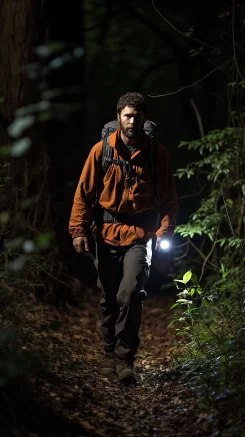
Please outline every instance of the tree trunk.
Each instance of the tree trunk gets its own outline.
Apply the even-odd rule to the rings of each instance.
[[[0,146],[9,142],[9,138],[7,134],[7,128],[13,119],[15,110],[26,102],[27,96],[26,92],[28,84],[27,77],[22,71],[22,66],[29,62],[32,56],[33,50],[37,40],[37,25],[36,20],[41,3],[37,0],[2,0],[0,3],[0,96],[4,101],[0,106]]]

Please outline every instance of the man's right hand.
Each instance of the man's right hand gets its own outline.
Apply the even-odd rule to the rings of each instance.
[[[86,252],[90,251],[89,250],[88,238],[86,237],[77,237],[73,239],[73,245],[75,249],[78,253]]]

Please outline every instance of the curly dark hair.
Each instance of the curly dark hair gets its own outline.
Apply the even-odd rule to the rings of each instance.
[[[120,97],[117,103],[117,113],[120,114],[123,109],[127,106],[131,106],[135,108],[139,108],[138,107],[142,109],[145,114],[146,112],[146,102],[145,98],[142,93],[133,92],[129,92]]]

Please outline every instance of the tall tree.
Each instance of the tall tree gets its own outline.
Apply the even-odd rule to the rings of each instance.
[[[0,79],[1,87],[0,96],[4,102],[0,109],[1,124],[0,133],[1,146],[12,142],[7,132],[12,121],[29,115],[33,116],[35,124],[24,133],[32,138],[32,148],[17,160],[6,158],[11,164],[7,173],[1,165],[1,175],[5,183],[3,190],[5,195],[4,208],[9,214],[9,222],[1,227],[1,233],[9,236],[24,235],[31,240],[40,233],[55,229],[59,246],[65,246],[69,237],[67,229],[72,196],[69,190],[71,179],[77,180],[81,166],[78,158],[81,154],[81,123],[82,117],[81,112],[71,111],[70,117],[65,117],[72,105],[81,104],[82,94],[66,93],[70,87],[82,87],[83,81],[82,61],[75,65],[71,55],[77,47],[82,47],[82,0],[75,0],[70,8],[65,1],[49,3],[45,0],[33,0],[11,1],[3,0],[0,5],[0,52],[1,66]],[[49,121],[45,122],[47,113],[42,113],[40,102],[48,104],[52,111],[48,115]],[[38,200],[28,205],[28,211],[21,206],[36,196]],[[29,63],[28,71],[35,77],[35,81],[30,81],[25,67]],[[52,96],[59,87],[60,97],[56,100]],[[16,110],[21,107],[23,109],[16,114]],[[50,55],[43,55],[46,49]]]
[[[26,75],[22,74],[21,67],[31,60],[33,49],[38,39],[38,34],[37,19],[44,5],[44,1],[32,0],[2,0],[0,4],[0,58],[1,62],[0,77],[0,96],[4,101],[0,108],[0,116],[1,120],[0,131],[0,141],[1,145],[8,141],[7,128],[14,116],[14,111],[28,101],[28,96],[27,92],[28,82]]]

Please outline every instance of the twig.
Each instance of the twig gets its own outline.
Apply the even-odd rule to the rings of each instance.
[[[179,200],[182,200],[188,198],[199,197],[201,195],[205,188],[205,186],[204,186],[197,192],[188,194],[181,196],[178,197]]]
[[[184,242],[183,244],[176,246],[173,247],[175,248],[180,248],[184,246],[189,244],[189,241]]]
[[[29,261],[30,261],[36,265],[42,270],[49,276],[56,281],[64,285],[68,288],[75,292],[75,290],[67,284],[64,282],[58,279],[46,271],[42,266],[32,259],[30,257]]]
[[[190,102],[193,109],[195,113],[201,137],[205,136],[203,125],[202,119],[198,108],[193,98],[190,98]]]
[[[204,261],[203,266],[202,264],[202,269],[201,274],[199,278],[199,283],[201,282],[204,272],[204,270],[205,266],[208,261],[209,258],[213,252],[216,244],[217,242],[217,240],[216,240],[213,245],[209,253]]]
[[[186,257],[188,253],[188,250],[189,246],[187,246],[186,251],[183,255],[178,257],[174,258],[174,262],[175,261],[182,259]]]
[[[197,39],[187,35],[182,32],[178,29],[170,22],[163,16],[156,6],[154,0],[152,0],[152,4],[155,10],[161,18],[177,32],[182,35],[182,36],[186,38],[194,41],[199,43],[204,46],[205,46],[214,50],[218,50],[218,49],[203,42]]]
[[[228,62],[228,60],[224,62],[217,67],[212,70],[207,74],[203,77],[197,81],[193,83],[186,86],[182,87],[176,91],[163,94],[157,94],[155,95],[151,94],[147,94],[148,97],[156,98],[161,97],[177,94],[182,91],[189,88],[193,87],[204,80],[208,77],[213,73],[219,69],[227,65],[232,62],[229,60]]]
[[[206,260],[206,257],[201,251],[190,239],[189,237],[188,240],[189,242],[192,246],[203,259]],[[207,261],[211,267],[212,267],[216,270],[217,270],[217,266],[210,261]]]

